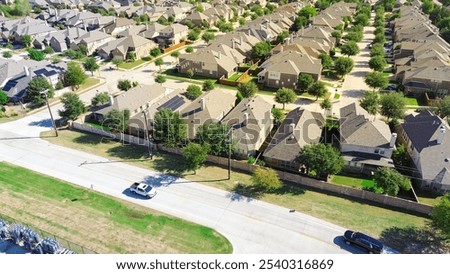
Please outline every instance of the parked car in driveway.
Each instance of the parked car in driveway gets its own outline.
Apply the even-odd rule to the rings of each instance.
[[[130,192],[135,193],[139,195],[143,196],[150,199],[151,198],[153,198],[157,193],[155,189],[148,185],[144,183],[140,182],[134,182],[129,188]]]
[[[352,244],[360,247],[366,250],[370,253],[373,254],[377,254],[384,253],[384,244],[380,241],[365,234],[360,232],[356,232],[351,230],[347,230],[344,234],[344,239],[345,243],[349,245]]]

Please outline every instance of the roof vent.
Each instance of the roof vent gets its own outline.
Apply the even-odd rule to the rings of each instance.
[[[449,162],[450,161],[450,157],[449,159],[448,157],[444,159],[445,162]]]

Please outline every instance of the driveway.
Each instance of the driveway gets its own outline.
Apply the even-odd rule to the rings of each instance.
[[[302,253],[348,253],[348,249],[342,249],[334,240],[345,232],[344,228],[298,212],[292,212],[288,209],[221,190],[176,178],[172,178],[168,184],[161,184],[162,177],[158,173],[122,163],[114,162],[104,158],[51,144],[37,137],[42,130],[48,130],[51,126],[46,109],[35,114],[17,121],[0,125],[0,161],[5,161],[94,190],[184,219],[213,228],[230,240],[235,253],[279,253],[283,254]],[[127,196],[124,192],[131,181],[146,180],[157,187],[158,194],[152,200],[142,200]],[[57,105],[51,108],[56,112]]]

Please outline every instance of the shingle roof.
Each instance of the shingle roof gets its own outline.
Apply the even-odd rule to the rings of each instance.
[[[265,157],[287,161],[294,161],[298,156],[301,150],[305,145],[310,144],[319,143],[322,132],[322,129],[324,125],[324,118],[322,114],[315,112],[311,112],[305,109],[298,108],[288,113],[288,114],[268,146],[263,155]],[[294,124],[294,129],[293,134],[290,132],[291,124]]]
[[[382,121],[369,119],[369,114],[356,103],[352,103],[340,109],[340,129],[341,143],[372,147],[389,147],[391,133],[388,125]]]

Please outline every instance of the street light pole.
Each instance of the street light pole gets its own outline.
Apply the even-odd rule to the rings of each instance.
[[[232,150],[231,149],[233,138],[233,129],[234,125],[232,125],[228,131],[226,135],[227,135],[229,139],[228,140],[228,180],[232,179],[231,178],[231,154]]]
[[[47,89],[45,90],[40,92],[40,94],[44,94],[45,98],[46,104],[48,108],[52,123],[52,125],[54,129],[56,137],[59,137],[58,132],[54,118],[48,101],[48,98],[47,93],[50,91]]]
[[[150,141],[148,125],[148,121],[147,117],[146,110],[143,110],[142,112],[144,116],[145,124],[145,129],[146,133],[145,135],[148,143],[147,144],[148,154],[148,158],[151,159],[152,159],[153,155],[151,146]]]

